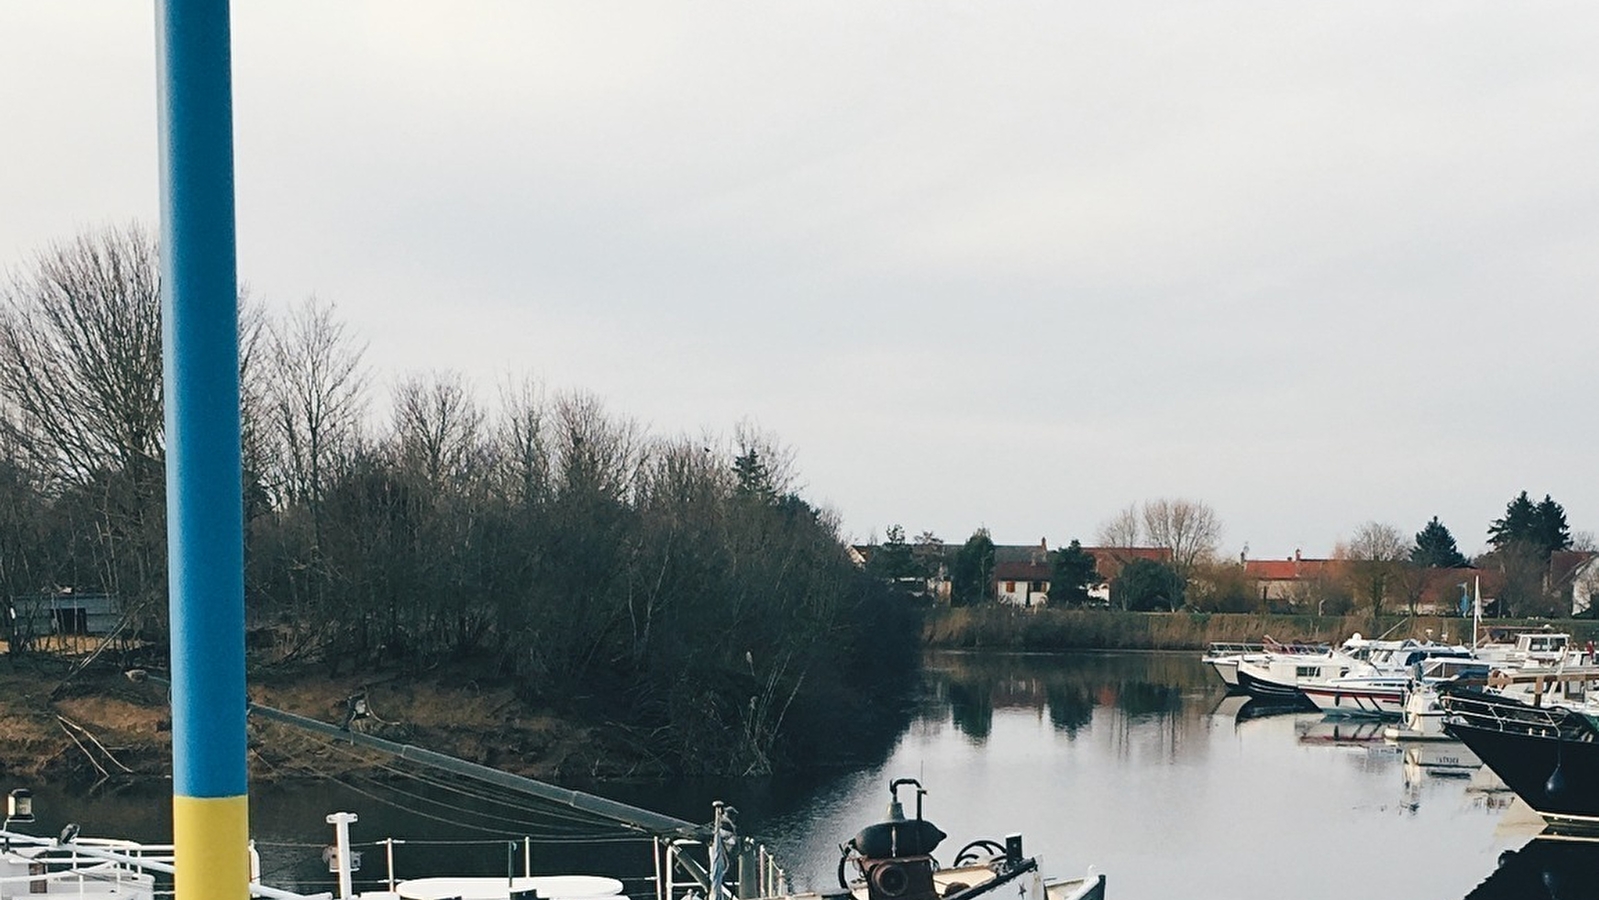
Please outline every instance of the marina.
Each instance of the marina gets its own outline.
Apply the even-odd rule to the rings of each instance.
[[[1382,738],[1383,723],[1268,706],[1226,692],[1194,654],[1131,653],[1019,654],[930,653],[922,693],[912,719],[887,756],[857,770],[768,779],[684,779],[573,784],[614,799],[692,821],[708,821],[712,799],[735,806],[740,833],[758,838],[782,868],[792,891],[835,891],[840,842],[882,817],[890,780],[912,776],[925,786],[927,817],[956,839],[937,852],[942,862],[971,836],[1003,843],[1007,833],[1020,833],[1045,874],[1078,877],[1087,869],[1108,875],[1108,896],[1144,898],[1183,896],[1276,897],[1290,881],[1298,898],[1350,897],[1350,881],[1305,878],[1306,857],[1360,859],[1359,873],[1379,873],[1391,889],[1419,897],[1494,897],[1495,884],[1524,883],[1500,872],[1500,857],[1530,866],[1547,856],[1567,868],[1587,847],[1547,854],[1532,843],[1543,824],[1454,741],[1400,744]],[[355,886],[372,891],[385,883],[387,849],[403,879],[444,871],[486,877],[506,874],[508,832],[489,838],[482,818],[468,815],[473,802],[419,791],[454,810],[386,789],[381,781],[349,779],[334,782],[269,784],[253,791],[251,831],[266,875],[276,884],[308,893],[333,888],[322,853],[332,834],[323,817],[336,808],[359,812],[350,840],[365,859]],[[160,835],[161,784],[81,795],[46,786],[36,789],[37,832],[51,835],[74,820],[89,834],[123,834],[151,841]],[[569,843],[532,849],[532,874],[579,871],[622,878],[630,897],[650,896],[649,854],[641,851],[619,872],[604,867],[627,853],[618,845]],[[512,861],[521,874],[520,843]]]
[[[992,296],[1046,325],[1064,297],[1100,298],[1070,333],[1116,334],[1098,314],[1164,292],[1191,309],[1280,310],[1331,300],[1361,331],[1392,318],[1391,287],[1413,281],[1344,249],[1338,269],[1379,272],[1388,289],[1325,278],[1323,263],[1254,288],[1217,275],[1306,254],[1275,242],[1253,183],[1347,191],[1325,172],[1192,171],[1186,163],[1249,156],[1170,138],[1195,133],[1313,161],[1250,135],[1246,121],[1283,134],[1277,100],[1191,124],[1112,80],[1082,92],[1092,106],[1150,110],[1162,127],[1126,131],[1105,159],[1153,158],[1127,149],[1185,144],[1168,171],[1208,188],[1185,204],[1144,208],[1133,185],[1170,186],[1057,148],[1119,130],[1062,102],[1121,56],[1171,82],[1206,84],[1166,58],[1114,53],[1070,74],[1068,44],[1037,45],[1033,75],[991,81],[974,75],[1024,58],[1021,36],[1091,34],[1076,22],[1012,22],[983,47],[954,19],[943,53],[904,55],[903,81],[885,81],[904,22],[777,17],[677,36],[670,55],[616,37],[584,41],[579,23],[498,14],[449,39],[471,11],[433,9],[409,24],[414,42],[336,39],[338,65],[407,100],[435,92],[451,115],[398,115],[405,132],[385,134],[383,89],[349,103],[299,33],[287,54],[255,10],[219,0],[158,0],[152,63],[158,184],[159,229],[109,226],[43,252],[0,293],[0,420],[11,501],[0,562],[7,656],[57,654],[61,678],[41,699],[30,662],[6,755],[59,727],[28,764],[1,759],[0,900],[247,900],[1103,900],[1107,897],[1347,898],[1357,893],[1530,900],[1592,895],[1599,860],[1599,733],[1591,617],[1599,549],[1552,498],[1521,491],[1486,529],[1492,549],[1468,560],[1436,513],[1419,534],[1320,503],[1341,532],[1330,557],[1231,555],[1215,508],[1187,497],[1145,498],[1102,522],[1095,544],[998,543],[983,523],[961,544],[881,518],[932,513],[880,492],[912,432],[827,415],[809,434],[827,434],[863,545],[826,494],[807,500],[789,448],[746,418],[725,437],[655,438],[579,390],[508,384],[492,418],[474,405],[466,378],[441,370],[393,381],[385,432],[355,342],[313,293],[296,312],[256,307],[240,267],[240,221],[253,269],[383,303],[380,319],[471,362],[512,358],[663,393],[653,414],[832,408],[866,366],[908,372],[971,355],[978,328],[941,347],[900,328],[927,357],[892,352],[861,298],[916,301],[928,323],[980,304],[993,334],[1015,333]],[[992,419],[944,418],[1014,393],[1022,434],[1102,434],[1062,472],[1117,472],[1113,491],[1148,491],[1150,468],[1214,487],[1206,454],[1124,428],[1005,387],[1006,366],[985,366],[971,398],[941,390],[932,452],[981,434],[957,470],[1016,473]],[[1210,618],[1258,612],[1325,639],[1324,616],[1373,623],[1341,644],[1215,644],[1205,657],[1157,651],[1242,635]],[[419,703],[379,721],[368,696],[425,673],[450,711],[491,682],[505,696],[432,733]],[[140,146],[134,133],[85,140],[20,118],[63,162],[19,167],[53,194],[91,183],[62,147]],[[1188,268],[1153,223],[1247,239],[1166,285],[1144,283],[1149,258]],[[1365,87],[1338,106],[1293,113],[1353,135],[1385,133],[1413,109],[1357,125],[1384,92]],[[1250,526],[1288,535],[1271,468],[1245,464]],[[907,98],[924,82],[928,130],[895,131],[887,107],[847,112],[855,97]],[[325,666],[280,710],[250,693],[275,666]],[[1570,617],[1571,634],[1536,628],[1485,652],[1476,633],[1484,614],[1533,626]],[[960,120],[957,84],[983,112],[1031,82],[1057,86],[998,118]],[[1020,186],[1028,156],[950,138],[1036,132],[1040,167]],[[1319,419],[1270,453],[1299,471],[1327,446]],[[77,723],[118,692],[138,733]],[[1256,328],[1218,328],[1298,362],[1317,355]],[[370,276],[341,285],[337,274],[366,268],[330,234],[371,235]],[[1094,390],[1155,423],[1147,384]],[[25,40],[106,49],[81,21]],[[802,25],[862,46],[775,49]],[[1393,50],[1377,44],[1324,70],[1367,73]],[[279,145],[298,111],[330,99],[327,120]],[[582,78],[527,68],[556,41]],[[1174,18],[1182,43],[1208,44],[1197,62],[1241,59]],[[1252,399],[1224,378],[1185,408]],[[1410,518],[1467,472],[1394,502]],[[343,180],[355,203],[324,212],[305,202]],[[1468,221],[1447,204],[1405,203],[1423,222]],[[312,75],[295,93],[255,90],[281,70]],[[1302,245],[1334,248],[1323,222],[1393,216],[1317,216]],[[387,147],[424,146],[426,164],[389,168]],[[279,727],[303,733],[293,753],[263,754]],[[946,495],[929,501],[946,516],[990,508]],[[1049,648],[1051,653],[925,651],[925,646]],[[1127,47],[1146,45],[1154,24],[1127,17]],[[803,336],[808,321],[847,321],[851,332]],[[1087,259],[1140,275],[1116,289]],[[1253,42],[1303,55],[1294,31]],[[41,88],[39,106],[95,117]],[[332,139],[341,122],[385,153]],[[1348,336],[1318,328],[1346,368]],[[1334,469],[1391,469],[1343,452]],[[680,101],[741,94],[721,111]],[[1447,638],[1471,609],[1471,645]],[[308,246],[335,269],[299,270]],[[373,194],[397,200],[374,229]],[[360,687],[320,697],[345,671]],[[263,236],[307,235],[298,252]],[[429,256],[460,266],[425,278]],[[1416,299],[1461,297],[1442,283]],[[734,330],[731,299],[755,330]]]

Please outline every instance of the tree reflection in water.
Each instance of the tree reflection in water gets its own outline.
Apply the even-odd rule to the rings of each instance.
[[[1126,654],[1066,653],[1046,656],[1015,654],[941,652],[930,654],[926,665],[928,701],[923,710],[930,716],[941,716],[946,706],[954,726],[962,733],[980,742],[990,735],[995,709],[1028,709],[1046,715],[1054,728],[1072,737],[1090,724],[1096,707],[1118,710],[1126,720],[1171,720],[1183,713],[1185,696],[1204,697],[1208,703],[1215,687],[1196,675],[1200,673],[1186,656],[1167,654]]]

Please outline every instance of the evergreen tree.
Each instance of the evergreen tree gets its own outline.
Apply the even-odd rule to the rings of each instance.
[[[1572,542],[1564,511],[1561,505],[1552,500],[1547,493],[1545,497],[1536,507],[1535,524],[1535,539],[1546,557],[1553,552],[1570,548]]]
[[[887,541],[875,549],[868,565],[868,571],[875,576],[892,581],[918,575],[918,567],[910,546],[906,541],[903,526],[894,525],[887,528]]]
[[[1488,532],[1490,544],[1501,550],[1513,543],[1530,541],[1535,529],[1537,510],[1525,491],[1523,491],[1508,504],[1505,515],[1491,523]]]
[[[1522,492],[1508,504],[1505,515],[1492,523],[1488,531],[1490,543],[1500,552],[1517,549],[1534,554],[1542,560],[1547,560],[1552,552],[1569,548],[1571,540],[1563,508],[1548,495],[1539,503],[1533,504],[1526,491]]]
[[[1052,603],[1082,604],[1089,600],[1088,587],[1099,580],[1095,557],[1083,549],[1078,540],[1073,539],[1067,547],[1052,552],[1052,569],[1049,595]]]
[[[1435,515],[1415,537],[1415,544],[1410,553],[1411,562],[1419,566],[1434,568],[1454,568],[1467,566],[1468,562],[1458,549],[1455,540],[1449,531]]]
[[[737,493],[742,496],[752,497],[766,503],[775,502],[776,494],[768,469],[755,448],[749,448],[746,453],[736,456],[733,464]]]
[[[970,537],[956,554],[951,573],[952,605],[970,605],[989,599],[995,562],[994,545],[986,528],[980,528]]]

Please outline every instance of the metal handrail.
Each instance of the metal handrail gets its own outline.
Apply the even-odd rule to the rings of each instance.
[[[1503,733],[1516,733],[1558,738],[1565,741],[1592,742],[1599,741],[1599,733],[1587,719],[1579,713],[1562,707],[1531,706],[1508,698],[1501,700],[1458,692],[1447,692],[1440,699],[1450,716],[1446,721]]]

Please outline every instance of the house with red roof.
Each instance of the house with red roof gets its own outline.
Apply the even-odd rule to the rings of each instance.
[[[994,545],[993,594],[999,602],[1029,608],[1047,606],[1049,585],[1052,569],[1047,539],[1041,539],[1037,545]]]
[[[1260,599],[1266,603],[1295,603],[1308,595],[1315,586],[1343,576],[1342,560],[1305,558],[1297,548],[1292,557],[1281,559],[1243,559],[1244,573],[1256,583]]]

